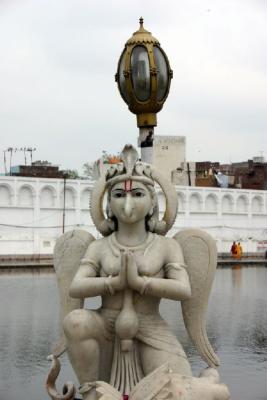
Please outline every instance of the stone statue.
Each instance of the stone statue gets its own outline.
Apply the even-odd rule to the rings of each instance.
[[[66,233],[58,239],[54,252],[55,266],[61,302],[62,335],[53,352],[51,369],[47,381],[47,390],[52,399],[73,399],[76,391],[70,383],[64,386],[62,396],[56,391],[55,381],[60,369],[58,358],[66,349],[71,363],[80,383],[80,392],[85,400],[111,400],[127,398],[134,400],[181,399],[194,400],[225,400],[229,398],[229,393],[225,385],[219,384],[219,377],[216,368],[219,362],[207,337],[205,326],[205,313],[217,263],[215,242],[204,232],[192,229],[180,232],[171,238],[165,236],[174,223],[177,212],[177,196],[174,188],[150,165],[138,161],[138,152],[130,145],[126,145],[121,154],[122,163],[112,166],[96,184],[92,194],[90,210],[93,222],[103,238],[96,240],[87,232],[78,230]],[[181,345],[159,313],[159,304],[162,298],[180,301],[186,328],[199,353],[209,366],[199,378],[192,377],[190,365]],[[102,296],[102,306],[95,312],[83,308],[84,298]],[[163,219],[159,221],[159,210],[155,184],[160,186],[165,196],[166,208]],[[104,200],[106,204],[105,214],[103,208]]]

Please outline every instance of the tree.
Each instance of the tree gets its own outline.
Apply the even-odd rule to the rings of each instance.
[[[83,172],[85,176],[92,176],[93,174],[93,163],[86,162],[88,163],[84,163],[83,166]]]
[[[68,170],[64,170],[64,174],[67,178],[68,179],[77,179],[79,178],[79,174],[77,170],[76,170],[66,169]]]

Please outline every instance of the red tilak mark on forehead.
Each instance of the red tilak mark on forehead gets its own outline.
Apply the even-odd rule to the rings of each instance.
[[[125,181],[124,182],[124,189],[126,192],[130,192],[132,189],[132,180],[127,180]]]

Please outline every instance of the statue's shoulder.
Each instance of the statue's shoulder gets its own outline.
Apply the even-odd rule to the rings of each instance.
[[[182,263],[184,262],[183,257],[183,253],[180,245],[176,240],[172,238],[159,235],[157,235],[157,238],[155,242],[157,245],[156,247],[158,252],[163,255],[164,258],[166,263],[170,263],[175,262]]]
[[[181,249],[181,248],[179,244],[174,238],[162,236],[162,235],[155,234],[157,239],[158,243],[166,249],[166,251],[175,250],[179,249],[180,251]]]
[[[108,237],[102,237],[98,239],[97,239],[93,242],[91,243],[95,246],[99,246],[100,247],[106,244],[108,240]]]
[[[103,250],[104,248],[108,246],[108,240],[105,236],[104,238],[97,239],[90,243],[88,247],[87,252],[100,254],[102,254],[98,252],[104,251]]]

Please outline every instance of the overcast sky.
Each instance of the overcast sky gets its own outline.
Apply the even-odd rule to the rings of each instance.
[[[127,143],[136,144],[138,132],[135,115],[129,112],[118,91],[114,79],[118,59],[126,41],[139,26],[138,21],[140,16],[144,16],[144,26],[158,39],[169,58],[174,75],[169,96],[162,111],[158,115],[158,124],[154,133],[164,135],[185,135],[187,142],[187,160],[207,160],[225,162],[246,160],[254,156],[267,155],[267,2],[263,0],[181,0],[149,1],[105,0],[0,0],[0,171],[4,170],[3,151],[10,146],[32,146],[37,148],[34,159],[48,160],[65,168],[75,168],[80,170],[84,162],[96,160],[104,150],[115,154]],[[23,154],[14,155],[14,164],[23,163]]]

